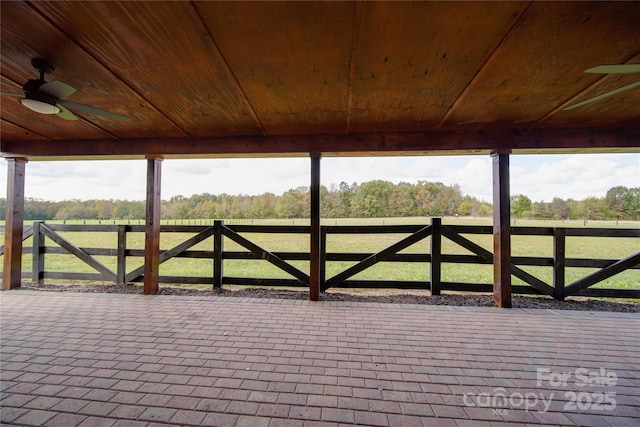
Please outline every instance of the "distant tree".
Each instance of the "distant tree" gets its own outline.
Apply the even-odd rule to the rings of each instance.
[[[97,200],[95,204],[96,215],[98,219],[110,219],[113,215],[113,211],[115,207],[115,204],[113,200]]]
[[[283,218],[300,218],[304,216],[304,208],[301,202],[303,199],[302,194],[304,190],[301,188],[293,189],[286,192],[281,195],[276,202],[275,207],[275,212],[278,217]]]
[[[207,218],[215,218],[215,210],[216,206],[213,200],[202,200],[195,206],[191,209],[193,213],[193,218],[200,218],[198,219]]]
[[[548,208],[551,218],[558,220],[559,219],[564,220],[569,217],[569,210],[564,200],[560,198],[554,197],[552,201],[549,205]]]
[[[485,201],[481,202],[478,208],[478,215],[484,217],[491,216],[493,212],[493,208],[491,204]]]
[[[393,216],[400,216],[405,217],[417,215],[417,208],[415,200],[415,185],[402,182],[394,187],[389,197],[389,206]]]
[[[73,200],[71,201],[67,201],[62,208],[58,210],[55,216],[55,219],[67,220],[70,219],[97,219],[97,212],[90,202],[84,202],[80,200]]]
[[[250,201],[250,205],[248,214],[250,218],[272,218],[275,214],[275,204],[276,196],[272,193],[265,193],[258,196],[251,197]]]
[[[478,216],[478,210],[480,203],[478,200],[468,195],[465,195],[458,209],[458,213],[463,216]]]
[[[343,180],[338,187],[338,195],[334,210],[335,214],[335,217],[350,217],[352,213],[352,204],[355,193],[359,187],[357,183],[354,182],[351,186],[345,182]]]
[[[521,194],[511,196],[510,201],[511,214],[518,218],[527,217],[531,215],[532,203],[530,199],[526,196]]]
[[[541,201],[532,203],[531,213],[534,218],[543,219],[552,219],[552,214],[547,203]]]
[[[116,219],[145,219],[145,202],[141,201],[135,201],[121,200],[116,203],[113,212],[113,217]]]
[[[24,204],[24,220],[42,220],[53,219],[56,215],[56,213],[61,207],[60,203],[53,202],[35,198],[26,198]],[[3,210],[3,214],[5,214],[4,209]]]
[[[351,204],[351,212],[353,217],[386,217],[391,216],[391,210],[389,206],[389,198],[393,190],[393,183],[381,180],[373,180],[360,185],[356,191]]]
[[[443,210],[445,215],[451,216],[458,213],[458,208],[463,199],[462,193],[459,186],[455,184],[451,186],[444,186],[441,188],[440,197],[439,201],[440,201],[441,210]]]
[[[604,199],[600,199],[595,197],[588,197],[582,201],[583,208],[584,218],[590,220],[601,220],[606,218],[606,214],[607,208]]]
[[[616,187],[618,195],[614,200],[614,204],[617,202],[616,207],[622,207],[622,210],[625,216],[631,219],[636,219],[640,218],[640,187],[629,188],[625,187]]]
[[[416,202],[418,211],[418,215],[425,216],[441,216],[446,214],[446,206],[441,203],[443,198],[442,191],[444,184],[437,182],[435,183],[423,181],[419,181],[416,185]]]

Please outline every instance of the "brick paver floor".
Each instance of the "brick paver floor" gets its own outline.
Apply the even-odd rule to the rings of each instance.
[[[347,425],[390,426],[518,426],[527,425],[640,426],[640,318],[637,314],[360,303],[198,297],[28,292],[18,291],[1,292],[1,424],[6,425],[97,426],[205,425],[210,426],[329,426]]]

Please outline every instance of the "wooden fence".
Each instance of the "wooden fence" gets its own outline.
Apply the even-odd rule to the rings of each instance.
[[[491,252],[470,240],[465,235],[492,235],[492,226],[443,225],[439,218],[435,218],[427,225],[349,226],[321,226],[321,287],[323,291],[333,287],[356,288],[430,289],[432,294],[437,295],[443,290],[492,292],[492,283],[467,283],[443,281],[441,277],[442,265],[446,263],[461,264],[492,264],[493,256]],[[309,287],[309,275],[287,261],[309,261],[309,252],[270,252],[244,236],[255,233],[282,234],[309,234],[309,226],[284,226],[230,225],[216,220],[213,225],[166,225],[161,227],[161,233],[190,233],[194,235],[171,249],[161,251],[160,264],[176,257],[213,259],[213,270],[210,276],[160,276],[159,283],[194,284],[207,284],[217,287],[233,284],[244,285]],[[106,281],[120,284],[142,281],[144,250],[127,248],[127,234],[132,233],[144,233],[144,225],[71,225],[34,222],[32,226],[26,226],[23,239],[33,237],[33,246],[24,248],[23,254],[32,253],[32,269],[23,273],[23,277],[41,285],[46,279]],[[555,227],[512,227],[512,235],[553,236],[553,257],[512,257],[512,274],[526,284],[513,286],[513,294],[545,294],[561,300],[570,295],[629,298],[640,298],[640,289],[604,289],[591,287],[612,276],[628,269],[640,270],[640,251],[622,259],[597,259],[567,258],[565,254],[566,237],[573,236],[640,238],[640,229],[559,228]],[[361,253],[327,252],[327,237],[331,234],[407,234],[405,238],[376,253]],[[430,281],[387,280],[357,280],[354,276],[379,262],[428,263]],[[224,275],[224,260],[265,260],[287,274],[284,278],[236,277]],[[117,248],[98,248],[78,247],[62,236],[60,232],[100,232],[117,234]],[[91,273],[65,272],[47,270],[47,254],[66,254],[74,256],[96,271]],[[552,283],[548,283],[523,270],[521,266],[540,266],[553,268]],[[571,267],[599,269],[572,283],[565,283],[565,269]],[[468,250],[470,254],[442,254],[443,237]],[[403,250],[426,238],[430,241],[430,253],[399,253]],[[337,274],[327,278],[327,263],[345,261],[356,263]],[[94,256],[112,256],[117,258],[115,271],[98,261]],[[225,237],[246,250],[240,251],[225,251],[224,246]],[[212,250],[193,250],[193,246],[212,238]],[[140,265],[128,270],[128,261],[137,260]]]

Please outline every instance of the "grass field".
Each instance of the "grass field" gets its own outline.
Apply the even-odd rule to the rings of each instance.
[[[640,250],[640,238],[627,238],[568,237],[566,244],[566,258],[589,258],[622,259]],[[344,252],[369,253],[381,250],[407,236],[398,234],[370,235],[336,235],[330,234],[327,241],[328,252]],[[429,263],[395,263],[383,262],[357,275],[355,279],[408,280],[429,280]],[[309,252],[309,235],[287,234],[250,234],[244,236],[269,251]],[[289,278],[287,274],[264,260],[226,260],[224,266],[226,276],[275,278]],[[443,281],[481,283],[491,283],[493,278],[492,265],[454,264],[444,264],[442,270]],[[212,260],[176,258],[160,265],[160,274],[175,276],[211,276],[213,268]],[[512,256],[528,256],[553,257],[552,236],[514,236],[512,238]],[[622,228],[640,228],[640,223],[627,221],[593,221],[585,225],[583,221],[536,221],[518,220],[515,226]],[[86,247],[115,248],[117,243],[116,233],[102,233],[92,232],[72,233],[68,232],[62,234],[77,246]],[[372,219],[323,219],[323,225],[382,225],[429,224],[430,218],[376,218]],[[70,255],[46,254],[46,271],[93,272],[92,268]],[[640,270],[628,270],[600,283],[597,287],[628,289],[640,289]],[[283,225],[308,225],[309,219],[289,220],[226,220],[226,224]],[[161,249],[169,249],[193,235],[184,233],[163,233],[161,237]],[[491,225],[491,218],[444,218],[443,223],[447,225]],[[521,268],[548,283],[552,284],[552,269],[548,267],[528,267]],[[131,249],[144,249],[144,233],[128,233],[126,246]],[[570,283],[596,270],[581,268],[567,268],[565,282]],[[469,252],[447,239],[443,239],[443,254],[469,254]],[[467,235],[466,237],[492,252],[492,235]],[[327,264],[327,277],[331,277],[354,263],[350,262],[332,262]],[[426,239],[402,251],[405,253],[429,253],[429,239]],[[175,224],[211,224],[213,220],[169,220],[162,223]],[[142,258],[130,258],[126,261],[128,272],[142,264]],[[116,257],[96,257],[104,264],[115,271]],[[225,251],[241,251],[245,249],[225,238]],[[192,249],[211,250],[213,245],[211,237]],[[310,263],[291,261],[297,268],[308,273]],[[23,260],[23,269],[28,272],[31,268],[31,256],[27,254]],[[66,224],[80,224],[84,221],[67,221]],[[514,276],[513,284],[523,283]],[[25,246],[31,245],[31,239],[27,239]],[[56,245],[48,239],[46,245]],[[113,224],[112,220],[103,224]]]

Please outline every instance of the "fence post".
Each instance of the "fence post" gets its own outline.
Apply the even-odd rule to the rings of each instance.
[[[553,272],[554,298],[558,300],[564,300],[565,296],[565,277],[566,255],[566,230],[563,228],[554,228],[553,259]]]
[[[126,251],[127,241],[126,243],[127,225],[117,225],[117,262],[116,279],[117,285],[124,285],[126,276]]]
[[[441,295],[441,230],[442,226],[441,222],[441,218],[432,218],[431,221],[432,231],[430,243],[431,260],[430,267],[430,277],[431,295]]]
[[[44,279],[43,275],[45,262],[44,258],[45,254],[44,249],[44,237],[40,232],[40,228],[41,222],[37,221],[33,223],[33,232],[32,241],[33,245],[32,254],[32,281],[40,285],[44,285]]]
[[[320,235],[320,290],[324,291],[325,284],[326,280],[326,270],[327,248],[327,226],[321,226]]]
[[[222,221],[216,220],[214,223],[214,236],[213,281],[213,285],[214,289],[222,289],[223,269],[223,259],[224,243],[222,231]]]

